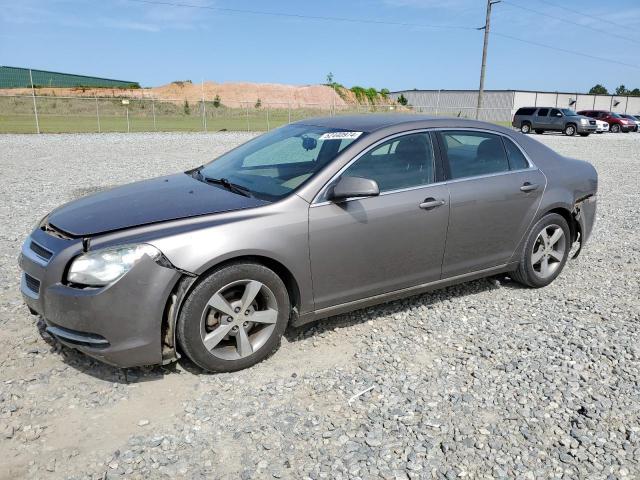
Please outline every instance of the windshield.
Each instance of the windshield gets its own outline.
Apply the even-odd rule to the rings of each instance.
[[[194,177],[230,189],[242,189],[248,194],[268,200],[277,200],[289,194],[329,163],[345,148],[362,135],[362,132],[353,132],[330,128],[299,124],[285,126],[256,138],[227,153],[210,163],[196,170]]]
[[[561,109],[562,113],[566,116],[577,116],[577,113],[574,111],[570,109]]]

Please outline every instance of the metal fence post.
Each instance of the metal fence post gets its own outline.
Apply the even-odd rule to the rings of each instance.
[[[35,90],[33,82],[32,73],[31,69],[29,69],[30,80],[32,89],[32,94],[34,111],[36,127],[37,133],[40,134],[40,131],[38,114],[36,101]]]
[[[249,121],[249,104],[247,101],[246,106],[246,114],[247,132],[251,131],[250,130]]]
[[[266,107],[266,113],[267,127],[267,131],[271,130],[270,129],[269,114],[269,104],[267,104]]]
[[[96,108],[96,115],[97,119],[98,133],[101,133],[101,128],[99,112],[99,108],[97,96],[94,95],[95,102]]]
[[[127,133],[130,133],[130,129],[129,114],[129,109],[127,104],[126,111],[127,129]]]
[[[154,131],[157,130],[156,123],[155,103],[155,102],[153,98],[152,99],[152,107],[153,121]]]

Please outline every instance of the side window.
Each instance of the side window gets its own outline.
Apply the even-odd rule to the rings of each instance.
[[[550,115],[552,117],[561,117],[562,115],[562,113],[557,109],[552,109]]]
[[[360,177],[375,180],[381,192],[413,187],[432,183],[434,176],[434,158],[432,142],[428,133],[418,133],[395,138],[383,143],[366,153],[348,168],[342,176]]]
[[[452,179],[456,179],[509,171],[509,164],[503,144],[500,136],[487,133],[462,131],[445,131],[440,134],[442,139]]]
[[[521,150],[509,139],[503,137],[504,144],[506,149],[510,168],[512,170],[516,170],[529,168],[529,164]]]
[[[542,117],[546,117],[548,114],[549,113],[549,109],[545,108],[542,108],[538,110],[537,115],[538,116]]]

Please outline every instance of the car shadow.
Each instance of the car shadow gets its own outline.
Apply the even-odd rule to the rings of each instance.
[[[284,336],[288,342],[292,343],[301,341],[328,331],[349,327],[382,317],[387,317],[419,307],[435,305],[461,297],[482,293],[488,290],[503,288],[514,289],[526,288],[503,274],[456,285],[356,310],[352,312],[330,317],[298,327],[289,326],[285,332]],[[123,384],[132,384],[163,379],[167,375],[176,375],[186,372],[193,375],[210,375],[183,356],[176,362],[166,365],[126,368],[114,367],[99,361],[75,349],[66,346],[46,332],[44,321],[40,318],[38,322],[38,329],[41,337],[51,348],[51,353],[57,353],[65,364],[82,373],[107,382]]]
[[[516,289],[527,288],[510,279],[506,274],[501,274],[447,287],[368,307],[356,310],[348,313],[330,317],[298,327],[289,326],[284,337],[290,342],[301,341],[328,331],[349,327],[382,317],[392,316],[415,308],[434,305],[460,297],[481,293],[488,290],[503,288]]]

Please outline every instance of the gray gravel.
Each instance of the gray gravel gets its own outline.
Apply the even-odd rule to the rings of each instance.
[[[535,137],[564,154],[590,160],[601,175],[597,229],[582,256],[570,264],[552,286],[540,290],[524,289],[506,279],[479,281],[337,317],[303,329],[288,331],[280,351],[258,367],[232,374],[204,375],[186,361],[166,368],[116,370],[54,343],[27,312],[19,296],[16,258],[23,238],[42,215],[62,202],[87,193],[131,181],[193,167],[251,137],[243,133],[210,134],[140,134],[0,136],[0,163],[3,187],[0,193],[0,342],[0,438],[1,478],[279,478],[344,479],[503,478],[534,479],[570,478],[611,479],[640,477],[640,248],[638,243],[640,211],[640,134],[613,134],[573,139],[554,134]],[[351,396],[371,387],[369,391],[350,401]]]

